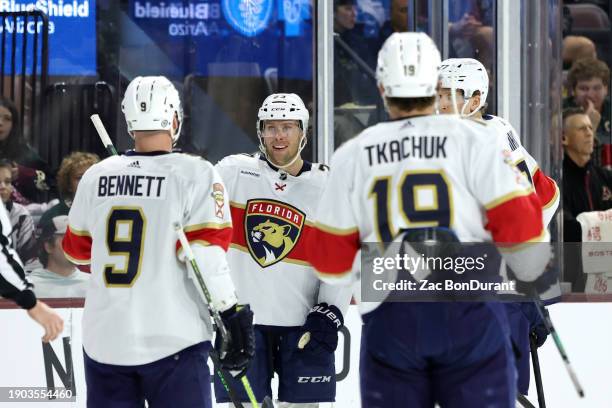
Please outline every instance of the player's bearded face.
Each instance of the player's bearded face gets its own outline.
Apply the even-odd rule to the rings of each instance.
[[[265,148],[268,156],[274,163],[281,166],[289,163],[298,153],[302,132],[298,122],[294,120],[286,121],[266,121],[262,134]]]
[[[451,89],[447,88],[439,88],[438,92],[439,102],[439,109],[440,113],[445,114],[451,114],[455,113],[453,106],[453,102],[451,94]],[[456,92],[457,111],[461,112],[465,102],[463,97],[462,92]]]

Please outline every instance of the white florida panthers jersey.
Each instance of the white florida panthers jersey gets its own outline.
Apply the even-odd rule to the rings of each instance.
[[[333,156],[329,179],[317,210],[315,234],[309,244],[310,260],[322,277],[343,277],[352,270],[353,260],[361,242],[391,242],[401,229],[420,227],[450,227],[462,242],[487,242],[520,243],[532,240],[546,240],[540,203],[526,177],[512,164],[511,153],[504,145],[501,138],[491,136],[491,129],[484,123],[449,115],[432,115],[389,121],[369,128],[339,148]]]
[[[119,365],[138,365],[153,362],[197,343],[211,339],[211,334],[202,317],[205,310],[193,283],[189,280],[185,264],[179,261],[176,251],[180,246],[173,224],[178,221],[184,226],[188,240],[195,244],[204,242],[227,249],[231,236],[231,222],[228,202],[221,179],[210,163],[200,158],[180,153],[140,154],[129,152],[125,155],[111,157],[91,167],[81,179],[69,216],[69,228],[63,242],[64,252],[76,264],[90,264],[92,276],[87,291],[83,321],[83,345],[87,354],[97,362]]]
[[[559,190],[557,185],[553,179],[545,175],[539,167],[537,162],[523,146],[517,133],[511,124],[505,120],[499,117],[491,115],[484,115],[483,120],[502,137],[511,153],[512,161],[516,167],[524,173],[534,187],[542,205],[544,220],[544,225],[548,226],[559,205]]]
[[[234,229],[232,241],[228,254],[228,261],[238,297],[241,302],[248,302],[253,309],[256,324],[279,326],[302,326],[309,310],[314,304],[322,302],[336,305],[344,314],[350,300],[351,288],[334,287],[319,281],[307,260],[305,242],[313,227],[312,219],[325,185],[328,173],[327,166],[305,162],[300,174],[293,176],[278,170],[258,155],[253,156],[243,154],[229,156],[220,161],[216,167],[228,189]]]

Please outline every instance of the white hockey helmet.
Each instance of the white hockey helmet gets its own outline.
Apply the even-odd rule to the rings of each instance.
[[[285,168],[290,166],[296,161],[307,142],[306,136],[307,132],[309,117],[309,113],[302,100],[296,93],[277,93],[269,96],[265,99],[258,112],[257,127],[257,133],[259,140],[259,146],[260,150],[271,163],[280,168]],[[299,149],[295,157],[287,165],[279,165],[271,161],[267,154],[263,140],[263,136],[264,122],[268,120],[298,120],[302,133],[300,141]]]
[[[172,132],[173,121],[176,116],[178,122],[178,128],[172,136],[173,144],[177,142],[180,135],[183,119],[183,114],[179,94],[173,84],[164,76],[140,76],[133,79],[128,86],[121,105],[127,124],[128,131],[133,138],[133,131],[167,130]]]
[[[435,96],[439,78],[438,71],[441,60],[439,51],[430,37],[423,33],[402,32],[392,34],[385,42],[378,55],[376,75],[378,84],[384,88],[384,97],[414,98]]]
[[[480,61],[470,58],[453,58],[443,61],[440,70],[441,84],[441,88],[458,89],[462,90],[466,100],[472,97],[476,91],[480,91],[480,104],[472,114],[478,111],[485,105],[489,88],[489,78],[486,69]]]
[[[276,93],[268,96],[264,101],[258,112],[257,129],[259,136],[263,129],[264,121],[269,120],[298,120],[304,135],[308,127],[309,113],[300,97],[294,93]]]

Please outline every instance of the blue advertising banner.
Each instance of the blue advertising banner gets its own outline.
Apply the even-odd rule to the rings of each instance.
[[[49,75],[74,75],[83,76],[96,74],[96,21],[95,10],[96,0],[0,0],[0,12],[30,11],[37,9],[47,14],[49,18]],[[26,63],[26,74],[32,74],[33,56],[33,36],[36,31],[34,19],[28,19],[27,24],[23,18],[5,18],[3,23],[0,27],[0,33],[5,32],[6,42],[3,50],[5,61],[4,70],[10,72],[12,43],[11,36],[16,34],[16,73],[21,73],[23,34],[25,30],[28,34],[27,38]],[[37,72],[40,73],[40,56],[38,62]],[[39,51],[42,44],[39,39],[38,44]],[[39,19],[39,26],[42,30],[42,23]]]
[[[201,75],[246,76],[260,76],[269,68],[277,68],[279,77],[310,80],[312,76],[312,51],[313,41],[311,0],[202,0],[178,1],[130,0],[128,16],[134,24],[133,31],[140,31],[140,36],[135,32],[123,32],[124,38],[123,47],[128,50],[146,47],[163,54],[172,66],[167,68],[167,72],[179,75],[194,73]],[[130,61],[129,69],[141,72],[151,68],[151,61],[140,61],[136,59]],[[164,68],[156,64],[156,69]],[[229,66],[234,68],[223,69]]]

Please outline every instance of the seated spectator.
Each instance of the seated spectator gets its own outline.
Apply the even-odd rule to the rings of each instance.
[[[7,98],[0,96],[0,159],[6,159],[12,163],[13,183],[27,201],[40,201],[41,192],[49,190],[48,182],[49,176],[48,166],[40,157],[21,137],[21,129],[19,121],[19,116],[15,104]],[[22,205],[29,203],[21,201]]]
[[[581,59],[589,58],[590,59],[597,59],[597,54],[595,45],[592,40],[584,36],[569,35],[563,38],[562,52],[563,70],[568,70],[572,67],[573,63]]]
[[[100,161],[99,157],[95,154],[83,152],[73,152],[64,158],[62,161],[56,177],[58,189],[60,196],[60,202],[56,205],[45,212],[41,217],[39,224],[47,223],[50,219],[60,215],[68,215],[69,209],[75,194],[79,182],[82,176],[88,168]]]
[[[572,107],[581,107],[588,116],[595,132],[595,149],[592,158],[595,164],[601,164],[601,143],[610,143],[610,102],[608,89],[609,85],[610,70],[605,62],[595,59],[581,59],[574,63],[568,75],[568,88],[570,96],[564,100],[563,105],[564,109]]]
[[[7,210],[12,227],[11,240],[12,246],[17,252],[22,261],[25,262],[35,256],[34,252],[36,240],[35,239],[35,224],[28,210],[23,206],[13,201],[12,196],[14,189],[12,183],[12,164],[8,161],[4,160],[0,160],[0,197]]]
[[[85,297],[90,275],[80,271],[65,257],[62,247],[62,241],[68,225],[68,216],[62,215],[49,219],[41,227],[41,234],[39,240],[39,258],[43,267],[33,270],[29,276],[31,281],[34,285],[34,292],[38,298]]]
[[[594,145],[594,133],[590,118],[582,108],[571,108],[565,110],[563,114],[563,137],[562,141],[565,152],[563,163],[563,196],[564,218],[564,242],[581,242],[581,228],[576,218],[582,212],[606,210],[612,208],[612,173],[594,164],[591,159]]]

